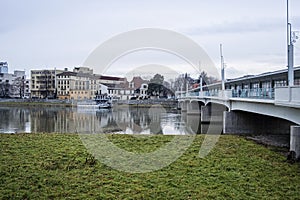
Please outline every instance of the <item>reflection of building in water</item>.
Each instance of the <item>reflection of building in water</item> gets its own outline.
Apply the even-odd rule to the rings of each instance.
[[[30,109],[31,123],[31,131],[34,132],[44,132],[49,133],[56,132],[55,129],[55,121],[56,123],[58,109],[46,108],[40,109],[42,108],[32,108]]]
[[[72,109],[67,110],[63,109],[64,110],[59,110],[57,113],[57,115],[55,123],[55,129],[54,127],[55,132],[64,133],[75,133],[75,124],[73,118],[74,114]]]
[[[161,108],[142,108],[132,107],[119,109],[109,110],[90,109],[58,108],[49,107],[47,108],[23,108],[0,108],[0,132],[39,132],[50,133],[54,132],[63,133],[108,133],[113,132],[139,134],[190,134],[202,132],[205,126],[198,124],[200,120],[195,116],[187,116],[169,113],[165,110]]]
[[[26,123],[30,123],[30,118],[29,111],[28,109],[16,108],[5,108],[1,107],[0,110],[1,132],[27,132],[25,131],[29,129],[26,127]]]
[[[74,127],[76,127],[76,131],[80,133],[100,133],[107,132],[122,131],[126,133],[140,133],[144,132],[153,133],[161,133],[161,129],[160,122],[159,113],[156,113],[157,117],[153,112],[151,117],[149,116],[148,109],[129,109],[119,109],[111,111],[105,110],[99,110],[92,112],[83,111],[82,113],[78,112],[74,113],[73,120],[74,118]]]

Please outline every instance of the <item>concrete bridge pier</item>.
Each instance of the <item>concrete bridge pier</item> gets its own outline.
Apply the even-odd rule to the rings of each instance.
[[[286,120],[274,117],[263,115],[248,112],[240,111],[225,111],[223,117],[223,134],[259,134],[282,135],[290,135],[290,127],[293,123]]]
[[[218,122],[222,122],[223,118],[223,112],[227,110],[227,108],[225,106],[216,104],[209,104],[205,106],[202,106],[201,109],[201,123],[207,123]]]
[[[210,122],[211,114],[211,106],[203,106],[199,109],[201,110],[201,115],[200,113],[201,117],[201,123],[208,123]]]
[[[186,125],[187,129],[186,131],[190,134],[199,134],[204,132],[201,132],[201,126],[200,115],[186,115]]]
[[[181,112],[187,112],[188,102],[186,101],[182,101],[184,102],[181,102],[180,106],[181,110]]]
[[[293,152],[291,151],[295,152],[295,158],[296,160],[300,160],[300,126],[291,126],[290,144],[290,151]]]
[[[200,115],[201,111],[201,106],[200,102],[196,101],[191,101],[191,102],[187,104],[187,114],[190,115]]]

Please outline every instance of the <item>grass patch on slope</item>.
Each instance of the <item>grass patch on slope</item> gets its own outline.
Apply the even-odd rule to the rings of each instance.
[[[117,171],[96,160],[85,148],[78,135],[72,134],[20,134],[12,135],[0,134],[0,199],[88,199],[190,199],[295,199],[300,198],[300,168],[299,164],[292,165],[285,162],[286,158],[281,154],[238,136],[221,136],[219,141],[211,153],[203,159],[197,156],[205,135],[198,135],[188,150],[175,162],[161,170],[148,173],[133,174]],[[154,151],[161,146],[172,140],[173,136],[165,136],[161,135],[139,138],[128,135],[107,135],[111,140],[118,146],[128,151],[144,153]]]

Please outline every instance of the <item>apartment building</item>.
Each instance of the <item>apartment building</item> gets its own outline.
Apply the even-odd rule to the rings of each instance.
[[[56,98],[56,74],[64,72],[62,71],[64,70],[50,69],[44,69],[42,70],[31,70],[31,88],[30,86],[31,92],[31,97],[34,98]]]
[[[70,99],[81,100],[92,99],[94,96],[90,89],[90,75],[89,74],[73,72],[66,71],[59,74],[57,74],[57,97],[60,99]]]
[[[93,70],[87,67],[75,67],[73,71],[69,71],[66,67],[65,70],[31,70],[31,96],[34,98],[52,98],[65,99],[82,100],[95,99],[97,95],[106,95],[113,99],[118,99],[127,100],[134,96],[137,89],[141,89],[142,93],[142,98],[145,98],[147,93],[147,85],[142,85],[147,82],[139,77],[134,77],[129,83],[126,78],[122,78],[118,77],[93,74]]]
[[[56,80],[57,78],[57,97],[60,99],[68,99],[81,100],[94,99],[99,92],[100,92],[100,79],[101,75],[93,74],[93,70],[86,67],[75,67],[72,72],[65,69],[65,71],[57,75]]]

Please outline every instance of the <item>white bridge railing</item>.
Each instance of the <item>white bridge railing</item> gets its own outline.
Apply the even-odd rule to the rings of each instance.
[[[240,90],[224,90],[226,91],[218,90],[207,91],[193,92],[182,92],[176,97],[181,98],[185,98],[185,97],[189,98],[194,97],[203,98],[207,97],[224,99],[225,100],[231,98],[238,98],[261,99],[265,99],[274,100],[275,104],[278,105],[294,107],[300,108],[300,86],[293,86],[289,87],[288,86],[284,87],[276,87],[275,89],[269,88],[246,89]]]
[[[286,105],[300,107],[300,86],[293,86],[289,87],[279,87],[275,88],[275,104],[282,105]]]

